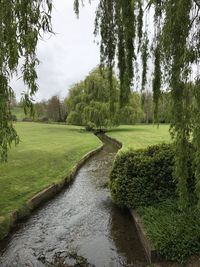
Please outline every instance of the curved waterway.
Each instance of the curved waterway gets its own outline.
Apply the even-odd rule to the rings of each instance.
[[[17,228],[1,246],[0,253],[0,267],[35,267],[58,266],[81,266],[76,264],[77,257],[80,263],[83,256],[91,266],[102,267],[114,267],[127,266],[140,267],[147,266],[145,255],[137,235],[134,223],[128,211],[122,210],[113,204],[110,197],[109,192],[105,185],[108,182],[110,169],[115,155],[117,151],[116,147],[109,143],[105,143],[104,149],[87,161],[85,165],[79,171],[73,184],[38,210],[34,212],[28,220],[19,224]],[[88,266],[86,262],[83,266]]]

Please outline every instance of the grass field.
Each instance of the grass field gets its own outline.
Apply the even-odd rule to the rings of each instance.
[[[21,123],[16,123],[16,128],[20,136],[21,142],[17,147],[13,147],[10,152],[9,155],[8,163],[0,163],[0,216],[3,216],[20,207],[32,196],[39,191],[51,184],[59,181],[66,176],[77,162],[88,152],[100,146],[101,142],[92,134],[81,130],[80,127],[48,124],[26,123],[19,122]]]
[[[125,149],[129,148],[138,149],[147,147],[147,146],[156,144],[164,142],[170,142],[169,125],[159,125],[159,127],[151,125],[134,125],[132,126],[122,126],[112,129],[108,132],[107,131],[107,135],[118,140],[123,143],[123,148]]]

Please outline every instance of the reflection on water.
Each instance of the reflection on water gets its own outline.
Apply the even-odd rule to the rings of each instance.
[[[108,267],[127,266],[140,267],[147,266],[144,252],[138,239],[135,227],[132,219],[129,213],[120,209],[113,204],[110,198],[109,192],[104,186],[108,180],[110,169],[117,150],[113,145],[106,144],[103,150],[96,155],[85,164],[78,173],[75,181],[71,186],[58,196],[49,202],[31,216],[25,223],[21,223],[19,228],[6,240],[0,253],[0,267],[16,267],[34,266],[38,267],[49,266],[48,262],[52,262],[55,255],[59,255],[74,252],[86,258],[88,262],[98,267]]]

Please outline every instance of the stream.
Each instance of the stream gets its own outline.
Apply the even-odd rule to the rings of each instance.
[[[147,265],[145,254],[138,238],[136,229],[131,216],[127,210],[122,210],[112,203],[109,191],[106,187],[109,178],[109,174],[117,149],[114,145],[106,142],[104,148],[85,163],[78,173],[74,182],[53,199],[34,212],[26,221],[19,223],[11,235],[4,241],[0,245],[0,267],[23,267],[76,266],[116,267],[121,266],[143,267]]]

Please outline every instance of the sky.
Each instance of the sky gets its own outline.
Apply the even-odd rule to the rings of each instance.
[[[70,86],[80,81],[94,68],[98,65],[100,59],[99,52],[99,48],[95,42],[94,43],[95,38],[93,34],[94,28],[95,9],[97,8],[98,0],[91,1],[91,6],[86,2],[85,6],[80,9],[79,20],[73,12],[73,0],[53,0],[54,6],[52,16],[53,29],[56,34],[55,35],[47,36],[42,40],[39,41],[37,54],[40,61],[40,64],[37,70],[39,90],[35,96],[35,101],[40,101],[44,99],[48,99],[54,95],[58,95],[62,98],[66,97]],[[21,93],[26,90],[22,80],[16,77],[12,80],[11,84],[16,94],[18,101],[21,97]]]

